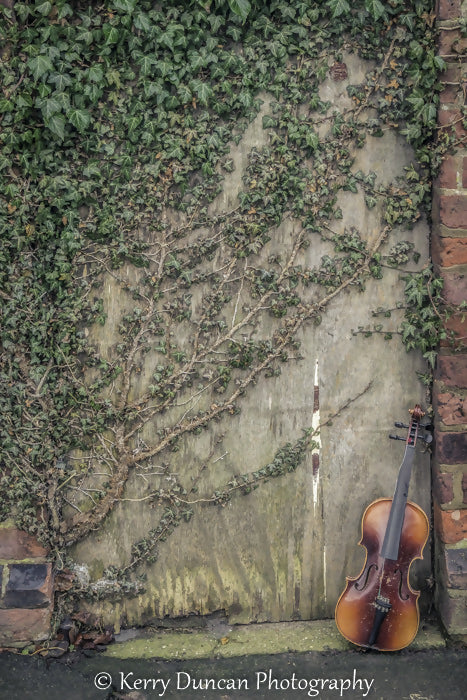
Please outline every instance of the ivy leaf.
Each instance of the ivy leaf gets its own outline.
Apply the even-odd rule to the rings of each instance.
[[[50,119],[46,120],[46,125],[53,134],[57,136],[61,140],[65,139],[64,138],[65,124],[65,120],[64,116],[58,114],[54,114]]]
[[[102,28],[105,39],[105,45],[109,45],[117,43],[119,36],[119,31],[114,27],[108,23],[105,23]]]
[[[188,104],[192,99],[192,94],[189,88],[185,85],[180,85],[178,89],[177,94],[182,104]]]
[[[148,55],[144,55],[139,62],[140,70],[141,75],[150,75],[152,72],[152,67],[155,62],[154,56]]]
[[[113,4],[115,9],[130,13],[135,9],[136,1],[137,0],[114,0]]]
[[[240,29],[240,28],[233,26],[229,26],[226,32],[227,35],[231,36],[234,41],[238,41],[241,39],[242,33]],[[235,59],[232,55],[232,63],[233,61],[234,63]]]
[[[0,101],[0,113],[6,113],[11,112],[13,111],[15,107],[13,102],[12,101],[5,98],[1,98]]]
[[[73,14],[73,10],[70,6],[69,4],[65,3],[58,9],[58,14],[57,16],[59,20],[63,19],[67,16],[72,16]]]
[[[89,98],[92,103],[96,103],[101,96],[103,92],[101,88],[96,84],[89,84],[84,86],[84,94]]]
[[[270,115],[264,115],[262,121],[262,125],[263,129],[277,127],[278,122],[277,119]]]
[[[61,103],[54,97],[45,100],[45,104],[42,106],[41,110],[45,120],[49,119],[54,114],[61,111]]]
[[[113,69],[109,69],[106,73],[105,76],[109,85],[115,85],[119,90],[121,86],[120,74],[117,68]]]
[[[436,362],[437,356],[437,351],[431,350],[424,353],[423,356],[427,361],[432,370],[434,370]]]
[[[313,150],[313,151],[317,149],[319,145],[319,137],[317,133],[311,130],[309,132],[308,130],[305,138],[307,146]]]
[[[32,73],[33,76],[36,81],[44,75],[49,72],[53,71],[53,66],[51,60],[46,56],[42,55],[38,55],[28,61],[28,67]]]
[[[93,64],[95,65],[91,65],[88,71],[88,77],[90,81],[94,82],[99,83],[102,81],[103,77],[103,70],[101,66],[97,64]]]
[[[373,19],[377,20],[385,14],[385,8],[383,4],[378,0],[365,0],[365,6],[367,10],[373,18]]]
[[[53,99],[57,101],[60,106],[60,108],[66,112],[70,107],[70,99],[69,95],[65,92],[54,92],[53,97]]]
[[[440,56],[434,56],[433,61],[433,62],[435,66],[438,70],[443,70],[445,69],[447,65],[444,59]]]
[[[177,160],[182,161],[185,155],[183,150],[180,145],[175,145],[169,152],[167,155],[168,158]]]
[[[200,103],[206,105],[209,99],[212,95],[213,91],[209,84],[205,83],[200,80],[192,80],[190,83],[190,87],[195,91]]]
[[[128,132],[132,132],[136,130],[136,129],[142,121],[142,117],[138,115],[139,116],[132,116],[127,120],[126,125]]]
[[[148,32],[151,30],[151,23],[149,18],[147,14],[140,12],[134,19],[134,25],[136,29],[141,31]]]
[[[156,81],[149,82],[145,82],[143,86],[145,98],[149,99],[155,95],[161,94],[162,88],[160,83]]]
[[[71,109],[67,115],[69,120],[78,131],[83,132],[89,125],[91,119],[89,113],[85,110],[75,109]]]
[[[327,5],[331,9],[333,17],[337,17],[350,12],[350,6],[347,0],[328,0]]]
[[[173,69],[173,63],[167,60],[162,60],[157,62],[157,68],[161,76],[162,77],[166,77]]]
[[[205,59],[199,52],[195,51],[188,52],[188,59],[190,63],[191,68],[195,71],[197,71],[203,67],[205,63]]]
[[[48,82],[55,84],[57,91],[64,91],[65,88],[71,85],[73,81],[69,75],[65,73],[58,73],[54,72],[48,77]]]
[[[214,149],[219,148],[222,144],[222,142],[218,134],[214,133],[210,133],[207,137],[206,141],[209,148]]]
[[[159,36],[159,43],[172,51],[174,50],[173,33],[169,32],[171,31],[166,31]]]
[[[40,14],[44,16],[48,16],[52,8],[52,3],[48,1],[45,1],[35,6],[36,11],[40,13]]]
[[[286,50],[285,48],[280,42],[276,41],[272,41],[268,43],[268,48],[273,56],[277,59],[283,58],[286,54]]]
[[[437,108],[435,104],[430,102],[425,104],[424,105],[420,113],[422,119],[425,124],[428,124],[436,118],[437,114]]]
[[[233,13],[241,18],[244,23],[251,9],[251,5],[249,0],[229,0],[229,7]]]

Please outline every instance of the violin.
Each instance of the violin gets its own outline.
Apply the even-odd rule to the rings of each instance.
[[[409,645],[418,631],[419,620],[418,599],[421,592],[412,589],[409,583],[409,569],[414,559],[422,559],[422,553],[428,538],[429,524],[426,514],[418,505],[407,500],[411,471],[420,427],[428,430],[431,426],[420,424],[421,418],[425,415],[418,404],[411,411],[410,424],[396,423],[396,427],[408,428],[404,457],[399,472],[393,498],[379,498],[367,507],[362,518],[362,536],[359,544],[366,548],[366,559],[362,570],[357,578],[346,578],[346,586],[336,605],[335,616],[338,629],[347,640],[361,647],[384,651],[397,651]],[[422,438],[426,443],[431,442],[432,436],[428,434]],[[405,440],[397,435],[389,435],[393,439]]]

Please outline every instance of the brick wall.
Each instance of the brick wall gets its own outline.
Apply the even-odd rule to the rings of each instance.
[[[48,637],[52,610],[53,586],[52,565],[47,560],[47,551],[37,542],[36,538],[7,523],[0,527],[0,647],[20,646],[31,641],[39,641]]]
[[[442,621],[449,634],[454,637],[467,637],[467,346],[467,323],[460,314],[454,314],[445,325],[460,337],[460,347],[456,352],[447,342],[441,347],[433,386],[433,405],[435,413],[435,446],[433,462],[433,505],[434,511],[436,604]],[[467,133],[463,127],[461,110],[465,102],[467,82],[467,39],[462,39],[458,20],[467,14],[467,2],[459,0],[439,0],[437,6],[437,20],[440,31],[439,52],[448,65],[442,77],[443,85],[438,120],[440,128],[453,131],[461,141],[455,152],[445,157],[433,194],[432,258],[437,273],[444,277],[444,297],[448,303],[455,306],[467,299]]]

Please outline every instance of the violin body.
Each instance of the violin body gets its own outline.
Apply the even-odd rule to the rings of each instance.
[[[397,560],[384,558],[380,555],[387,527],[393,499],[389,498],[382,498],[375,501],[367,507],[362,518],[362,536],[359,544],[366,548],[366,560],[362,570],[357,578],[347,578],[347,584],[337,603],[335,617],[338,628],[342,635],[354,644],[382,651],[395,651],[406,647],[413,639],[417,633],[419,621],[418,600],[420,593],[411,588],[409,582],[409,571],[411,564],[415,559],[422,558],[422,553],[428,537],[429,529],[428,518],[422,509],[411,501],[406,502]],[[384,609],[378,629],[375,631],[375,618],[380,600]]]

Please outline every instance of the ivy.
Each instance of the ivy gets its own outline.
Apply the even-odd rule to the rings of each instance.
[[[427,266],[420,273],[411,275],[405,278],[405,291],[406,309],[400,331],[404,345],[408,351],[415,349],[420,351],[430,370],[434,370],[439,347],[441,342],[446,341],[455,349],[458,345],[455,333],[448,330],[448,320],[454,313],[464,316],[466,306],[465,302],[454,308],[446,303],[442,295],[444,283],[443,279],[435,275],[431,266]],[[432,380],[429,374],[422,377],[427,381]]]
[[[297,334],[306,323],[318,323],[330,300],[347,289],[364,290],[367,278],[380,279],[386,266],[404,267],[414,254],[410,243],[383,245],[397,226],[409,231],[427,209],[432,175],[454,137],[436,134],[440,61],[435,52],[435,31],[428,20],[432,7],[428,0],[292,2],[249,0],[176,0],[163,4],[142,0],[113,0],[105,5],[77,0],[36,1],[0,8],[0,236],[1,356],[0,433],[2,442],[1,515],[14,517],[19,526],[38,533],[60,563],[67,548],[99,527],[121,498],[130,475],[164,453],[169,461],[184,439],[239,411],[242,399],[260,378],[274,377],[291,355],[299,353]],[[407,314],[401,331],[407,347],[420,349],[430,364],[443,331],[439,321],[440,290],[433,278],[415,277],[406,280]],[[373,172],[355,171],[354,152],[365,144],[366,135],[380,136],[387,129],[396,129],[414,148],[414,163],[395,182],[382,186]],[[141,564],[153,538],[161,541],[196,512],[188,488],[177,482],[165,492],[155,487],[153,505],[164,505],[159,525],[135,546],[125,579]],[[280,447],[270,463],[219,489],[208,500],[220,506],[237,493],[247,493],[265,480],[294,470],[311,444],[309,440]],[[261,109],[268,143],[250,152],[236,202],[217,215],[211,209],[234,167],[233,151]],[[320,88],[332,65],[341,63],[347,51],[374,65],[360,85],[348,84],[349,108],[342,111],[323,100]],[[340,193],[361,193],[368,209],[381,216],[381,231],[371,246],[357,228],[335,233],[335,225],[343,216],[338,201]],[[98,329],[109,327],[105,296],[114,284],[122,297],[122,313],[115,323],[116,345],[106,348]],[[274,230],[290,217],[294,224],[291,242],[277,252]],[[317,240],[329,248],[318,265],[308,267],[304,251]]]

